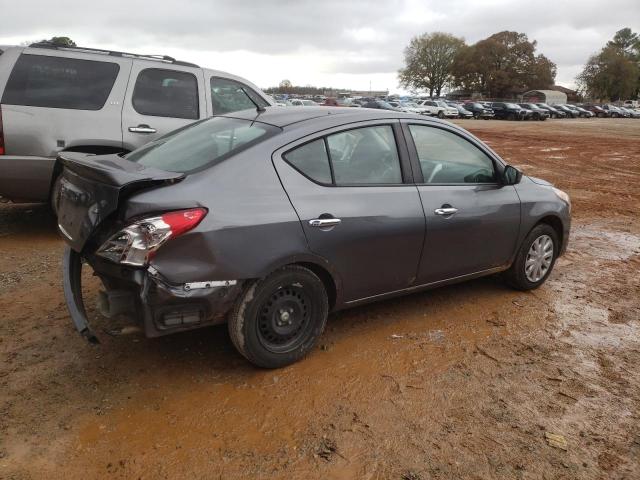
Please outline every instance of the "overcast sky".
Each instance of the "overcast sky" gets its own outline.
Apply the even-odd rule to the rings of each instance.
[[[212,68],[228,71],[245,77],[262,87],[277,85],[282,79],[289,79],[293,84],[365,89],[387,89],[398,91],[397,70],[403,66],[403,50],[412,36],[425,32],[442,31],[457,35],[472,43],[501,30],[513,30],[526,33],[530,40],[538,40],[538,49],[558,65],[557,84],[572,87],[575,77],[590,54],[598,51],[620,28],[628,27],[640,32],[640,0],[475,0],[290,0],[236,0],[232,1],[210,0],[108,0],[103,2],[32,0],[24,1],[0,0],[0,44],[14,44],[55,36],[70,36],[78,45],[151,54],[166,54]]]

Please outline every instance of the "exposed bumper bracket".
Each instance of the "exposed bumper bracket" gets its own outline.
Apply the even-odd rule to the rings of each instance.
[[[63,288],[66,303],[73,322],[78,332],[92,344],[96,344],[100,343],[98,339],[90,328],[87,317],[82,297],[81,281],[82,261],[80,254],[71,249],[68,245],[65,245],[63,256]]]

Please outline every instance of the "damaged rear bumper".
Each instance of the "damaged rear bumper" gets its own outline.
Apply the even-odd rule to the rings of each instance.
[[[155,337],[206,326],[224,323],[228,312],[232,309],[243,288],[244,281],[232,280],[221,280],[201,281],[179,284],[170,282],[157,270],[152,266],[145,269],[122,266],[94,257],[88,257],[87,261],[102,281],[105,288],[99,295],[99,305],[101,313],[108,318],[124,315],[137,321],[143,329],[147,337]],[[76,329],[93,344],[99,341],[88,322],[83,300],[81,280],[82,256],[67,246],[63,258],[63,276],[65,300]]]

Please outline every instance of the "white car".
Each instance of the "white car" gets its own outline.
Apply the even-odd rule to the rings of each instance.
[[[304,107],[317,106],[319,105],[315,102],[311,100],[305,99],[293,99],[288,101],[288,106],[300,107]]]
[[[419,105],[415,102],[411,101],[399,101],[400,106],[404,111],[412,113],[423,114],[429,114],[429,108]]]
[[[427,115],[436,116],[440,118],[452,118],[458,115],[457,109],[450,107],[443,101],[425,100],[418,104],[418,106],[425,107],[428,111]]]

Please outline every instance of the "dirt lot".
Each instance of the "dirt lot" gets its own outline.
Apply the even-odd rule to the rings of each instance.
[[[0,478],[124,478],[443,479],[639,479],[640,470],[640,121],[596,119],[517,123],[460,121],[510,162],[569,191],[574,203],[574,223],[570,247],[543,288],[531,293],[514,292],[492,277],[343,312],[332,316],[320,346],[303,362],[279,371],[255,370],[233,350],[224,326],[150,341],[137,334],[113,337],[102,333],[103,344],[90,347],[74,332],[63,301],[59,274],[62,243],[43,207],[0,204]]]

